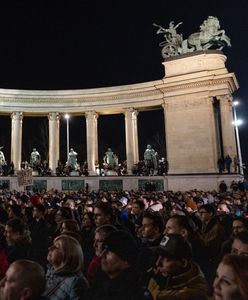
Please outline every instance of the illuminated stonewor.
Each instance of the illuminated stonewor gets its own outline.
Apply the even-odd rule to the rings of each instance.
[[[226,57],[221,51],[211,50],[189,53],[169,58],[163,63],[165,70],[164,78],[154,81],[136,84],[94,89],[46,91],[16,90],[0,89],[1,113],[10,115],[12,119],[11,142],[11,159],[14,163],[15,168],[19,171],[22,157],[22,120],[27,116],[47,116],[49,120],[49,166],[55,174],[56,164],[59,159],[59,127],[60,117],[67,113],[71,115],[79,115],[86,119],[87,145],[87,158],[89,171],[91,175],[95,174],[95,163],[98,158],[98,145],[97,121],[99,115],[121,113],[125,115],[127,166],[130,175],[134,163],[139,161],[138,153],[137,116],[139,111],[160,108],[164,108],[165,127],[160,130],[165,130],[167,159],[169,163],[169,177],[162,177],[165,189],[187,189],[195,187],[202,188],[217,188],[219,177],[217,167],[218,156],[229,154],[232,158],[237,154],[234,134],[232,110],[232,94],[239,87],[234,74],[228,72],[225,66]],[[138,188],[138,179],[121,177],[123,184],[123,188]],[[99,187],[99,178],[88,177],[84,180],[94,189]],[[59,179],[47,178],[48,188],[55,186],[60,189]],[[216,110],[219,111],[221,123],[219,125],[216,115]],[[237,175],[231,175],[227,180],[232,181]],[[210,174],[203,179],[200,175],[193,174]],[[181,175],[176,177],[172,174]]]

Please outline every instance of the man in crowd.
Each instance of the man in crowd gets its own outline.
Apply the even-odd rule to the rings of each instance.
[[[0,285],[0,300],[35,300],[39,299],[45,288],[45,275],[44,271],[41,266],[37,263],[32,261],[26,260],[18,260],[12,263],[6,273],[6,276],[1,280]]]
[[[104,249],[101,255],[101,261],[102,271],[107,274],[108,280],[103,282],[99,280],[89,291],[89,300],[107,300],[112,299],[125,300],[129,299],[136,300],[140,300],[151,299],[148,291],[143,289],[139,275],[135,268],[138,252],[138,247],[136,242],[132,236],[126,231],[119,230],[108,234],[104,241],[103,248]]]
[[[150,273],[151,278],[149,282],[148,288],[152,295],[154,300],[170,299],[177,300],[206,299],[209,294],[209,290],[207,282],[197,264],[192,261],[192,252],[190,244],[180,235],[176,234],[167,234],[162,240],[159,246],[153,248],[153,251],[159,255],[156,266]]]
[[[188,218],[187,216],[183,215],[175,215],[170,217],[167,221],[164,232],[166,234],[179,234],[185,238],[190,244],[192,248],[193,258],[196,263],[198,263],[205,275],[206,277],[209,273],[208,265],[209,263],[209,257],[207,252],[206,247],[198,232],[197,231],[193,229],[193,221]]]
[[[246,231],[241,231],[243,232],[239,232],[234,238],[232,245],[231,253],[234,254],[248,256],[248,232]]]

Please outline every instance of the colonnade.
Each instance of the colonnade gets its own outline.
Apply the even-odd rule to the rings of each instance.
[[[138,140],[137,119],[138,111],[132,108],[124,109],[126,136],[126,150],[127,168],[130,173],[133,165],[139,161]],[[95,165],[98,160],[98,119],[98,113],[95,111],[88,111],[84,113],[86,120],[87,152],[88,171],[91,175],[95,174]],[[58,112],[52,112],[48,114],[49,126],[49,168],[55,173],[59,158],[59,149],[60,143],[59,139],[60,133],[60,118],[61,114]],[[16,170],[20,170],[22,158],[22,126],[24,114],[21,112],[13,112],[11,115],[12,122],[11,123],[12,128],[11,133],[11,160],[14,164]]]
[[[185,173],[190,172],[190,168],[200,172],[211,172],[217,172],[217,164],[218,154],[217,140],[213,109],[213,97],[207,97],[203,99],[184,100],[185,108],[181,102],[181,114],[188,114],[189,118],[193,117],[201,111],[205,116],[203,122],[205,122],[203,129],[199,129],[199,136],[202,140],[206,139],[209,144],[207,150],[201,153],[202,157],[197,157],[198,161],[203,160],[207,157],[206,165],[201,165],[199,170],[190,160],[189,165],[189,169],[182,168],[180,160],[184,161],[196,147],[197,141],[198,129],[194,127],[194,132],[186,129],[186,135],[189,131],[189,140],[195,131],[196,138],[192,145],[186,150],[181,142],[180,137],[181,132],[185,135],[180,128],[180,124],[175,124],[179,112],[176,102],[169,98],[164,98],[161,107],[164,109],[165,127],[160,130],[165,130],[167,159],[170,167],[169,173]],[[130,175],[133,165],[139,161],[138,130],[137,118],[138,114],[138,109],[130,107],[121,110],[125,117],[125,133],[126,151],[127,169]],[[232,123],[232,98],[230,94],[218,97],[220,105],[222,136],[224,155],[228,154],[233,157],[236,155],[236,147],[234,131]],[[99,113],[94,110],[82,112],[86,119],[86,128],[87,158],[89,174],[91,175],[95,174],[95,166],[98,159],[98,119]],[[16,170],[20,169],[22,158],[22,123],[25,116],[24,112],[13,112],[11,115],[11,160],[14,164]],[[63,114],[59,112],[48,112],[49,128],[49,166],[53,173],[55,173],[59,157],[60,116]],[[197,107],[198,110],[193,110],[190,106]],[[187,120],[187,126],[192,124]],[[174,140],[176,136],[178,141]],[[187,135],[183,138],[187,139]],[[185,155],[181,154],[185,151]],[[203,145],[198,146],[203,148]]]

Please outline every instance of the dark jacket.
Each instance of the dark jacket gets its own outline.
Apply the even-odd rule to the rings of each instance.
[[[149,291],[143,288],[141,283],[139,273],[132,267],[131,267],[121,273],[120,275],[113,279],[109,279],[104,282],[99,282],[95,285],[90,288],[87,300],[150,300],[152,299],[150,295]]]

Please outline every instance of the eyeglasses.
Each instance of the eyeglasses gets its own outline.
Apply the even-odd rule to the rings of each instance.
[[[204,211],[200,211],[197,213],[201,214],[205,214],[209,212]]]

